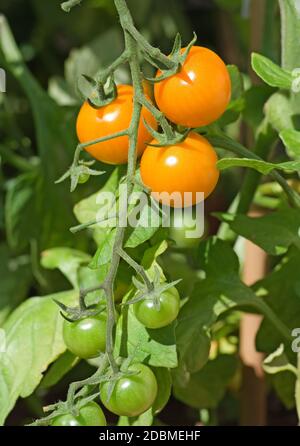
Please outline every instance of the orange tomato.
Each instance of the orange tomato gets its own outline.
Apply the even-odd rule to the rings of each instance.
[[[230,100],[231,94],[231,83],[229,74],[225,64],[217,54],[206,48],[197,46],[193,46],[180,72],[156,84],[154,88],[155,99],[158,106],[168,119],[177,124],[193,128],[207,125],[218,119],[224,112]],[[162,73],[158,70],[157,77]]]
[[[193,132],[192,131],[183,142],[173,145],[164,147],[156,147],[148,146],[145,151],[141,159],[140,172],[143,183],[151,189],[153,198],[162,203],[174,207],[184,207],[193,205],[205,198],[213,191],[218,181],[219,176],[219,172],[216,166],[217,158],[216,152],[209,142],[203,137]],[[151,144],[158,144],[154,139]],[[201,191],[205,196],[196,193]]]
[[[97,139],[120,131],[125,130],[129,127],[133,110],[133,87],[129,85],[119,85],[117,88],[118,93],[116,99],[109,104],[97,109],[91,106],[88,102],[84,102],[78,115],[76,127],[78,139],[82,143]],[[86,147],[86,151],[90,153],[94,158],[105,163],[112,164],[122,164],[127,162],[129,142],[128,136],[123,136]],[[151,140],[151,136],[144,125],[141,118],[139,126],[137,145],[137,156],[141,155],[146,147],[146,143]],[[150,126],[156,129],[157,125],[155,120],[149,111],[144,108],[142,110],[142,117],[148,122]]]

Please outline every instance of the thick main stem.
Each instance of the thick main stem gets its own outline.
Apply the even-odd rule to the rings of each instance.
[[[135,173],[137,156],[136,153],[138,130],[141,114],[142,107],[139,101],[140,94],[143,94],[142,83],[138,58],[138,44],[126,29],[126,23],[133,22],[125,1],[126,0],[115,0],[115,5],[120,19],[121,25],[124,31],[125,42],[125,46],[129,60],[129,63],[134,91],[133,106],[133,112],[131,122],[128,131],[129,140],[128,161],[126,185],[127,199],[123,200],[120,196],[120,207],[119,212],[121,221],[121,216],[127,218],[127,212],[128,198],[132,192],[133,188],[132,179]],[[114,244],[111,265],[104,284],[106,293],[107,305],[107,321],[106,344],[106,350],[113,372],[115,373],[119,370],[114,357],[114,338],[115,316],[115,308],[113,294],[113,286],[117,272],[120,260],[120,250],[122,250],[125,231],[124,225],[118,225],[116,232],[116,236]]]

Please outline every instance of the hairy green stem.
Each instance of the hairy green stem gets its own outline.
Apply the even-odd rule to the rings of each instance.
[[[127,62],[128,62],[129,56],[127,51],[125,50],[110,66],[103,70],[102,70],[96,74],[95,78],[97,82],[104,83],[109,76],[113,74],[116,69],[121,65]]]
[[[134,91],[133,104],[133,112],[131,122],[128,131],[129,140],[128,161],[126,180],[127,197],[129,197],[133,189],[133,185],[131,180],[134,176],[136,168],[136,162],[137,156],[136,152],[138,133],[138,129],[141,116],[141,111],[142,107],[140,103],[139,98],[143,93],[142,81],[140,71],[140,66],[138,60],[138,45],[136,41],[127,30],[128,24],[133,22],[125,1],[126,0],[114,0],[121,24],[124,31],[125,46],[129,59],[129,63]],[[116,236],[114,244],[111,265],[108,273],[104,282],[107,304],[107,321],[106,344],[106,350],[113,373],[117,374],[118,368],[114,356],[114,340],[115,316],[115,309],[113,293],[113,286],[117,272],[120,260],[120,251],[123,245],[125,230],[124,225],[118,225],[116,232]],[[127,211],[128,201],[120,199],[120,208],[119,210],[120,216],[127,218]]]
[[[150,111],[150,112],[161,126],[166,136],[171,140],[173,137],[173,130],[172,128],[166,119],[163,113],[158,109],[142,94],[139,99],[141,104]]]
[[[122,249],[120,249],[119,252],[120,257],[134,269],[138,275],[140,275],[147,287],[148,291],[152,291],[153,289],[153,285],[151,281],[149,279],[143,267],[139,264],[133,259]]]

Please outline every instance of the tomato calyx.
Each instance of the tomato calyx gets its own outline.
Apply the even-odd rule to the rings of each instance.
[[[69,322],[73,322],[90,317],[96,316],[100,314],[103,310],[104,309],[98,309],[96,305],[92,305],[88,307],[85,309],[83,309],[79,307],[68,307],[62,303],[54,299],[54,302],[60,307],[62,311],[60,313],[63,318]]]
[[[176,74],[180,71],[186,60],[188,56],[190,50],[197,40],[197,36],[194,31],[192,39],[186,47],[185,51],[182,53],[182,42],[181,37],[179,33],[177,33],[170,56],[170,59],[173,63],[172,67],[168,69],[164,70],[165,69],[159,69],[162,73],[161,75],[155,78],[151,78],[145,77],[146,80],[152,83],[157,83],[170,77]]]
[[[89,317],[97,316],[98,315],[105,310],[105,307],[94,304],[87,306],[85,302],[85,296],[89,293],[82,289],[79,296],[79,302],[78,306],[74,307],[70,307],[55,299],[52,300],[57,304],[62,311],[60,313],[63,318],[69,322],[74,322]]]
[[[153,144],[149,143],[147,144],[148,146],[159,147],[165,147],[178,144],[183,142],[185,140],[189,133],[191,129],[190,128],[184,129],[184,132],[180,131],[180,132],[174,128],[171,128],[171,132],[166,133],[165,131],[161,132],[159,132],[155,130],[144,120],[144,124],[148,131],[153,137],[157,142],[157,144]]]
[[[73,192],[76,188],[78,184],[82,184],[88,180],[90,176],[99,176],[104,174],[104,171],[98,171],[90,168],[95,162],[94,160],[90,161],[79,160],[77,164],[73,164],[59,179],[55,181],[55,184],[58,184],[64,181],[70,177],[71,183],[70,191]],[[84,182],[83,179],[88,179]]]
[[[182,280],[180,279],[169,283],[165,282],[161,282],[161,277],[158,268],[155,268],[155,273],[154,278],[152,284],[152,288],[150,291],[145,283],[140,282],[139,280],[134,277],[132,279],[133,283],[137,290],[136,296],[132,299],[124,303],[124,305],[130,305],[134,304],[143,300],[148,300],[152,301],[156,310],[159,311],[160,309],[160,296],[167,290],[174,287],[176,285]]]
[[[84,96],[87,100],[90,106],[97,109],[109,104],[114,101],[117,97],[117,87],[114,78],[113,74],[108,77],[104,83],[101,81],[84,74],[82,74],[83,78],[87,81],[87,88],[81,87],[81,91]]]

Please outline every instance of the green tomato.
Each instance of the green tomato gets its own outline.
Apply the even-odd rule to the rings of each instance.
[[[71,414],[61,415],[57,417],[52,421],[51,425],[54,426],[106,426],[106,420],[103,412],[99,405],[92,401],[87,404],[79,410],[79,415],[76,417]]]
[[[109,382],[100,385],[100,394],[101,400],[105,407],[113,413],[120,416],[126,416],[131,417],[140,415],[150,408],[154,402],[157,395],[157,382],[154,374],[150,368],[142,364],[133,364],[127,369],[131,372],[138,372],[135,374],[121,377],[117,380],[110,398],[108,400],[108,394],[110,386]]]
[[[78,178],[78,182],[79,184],[83,184],[87,182],[89,180],[90,176],[88,173],[81,173]]]
[[[155,329],[161,328],[166,326],[173,322],[176,319],[180,309],[180,297],[177,289],[174,287],[165,291],[161,294],[159,298],[160,304],[159,310],[152,299],[145,299],[140,301],[133,304],[133,310],[136,317],[146,328]]]
[[[152,370],[156,378],[158,385],[158,389],[157,396],[153,404],[153,414],[159,413],[165,407],[168,402],[171,395],[172,383],[172,378],[169,369],[162,367],[153,367]]]
[[[204,236],[207,231],[207,224],[205,220],[204,224],[204,231],[202,235],[193,237],[190,237],[190,232],[192,231],[194,232],[197,226],[195,220],[192,215],[189,214],[179,215],[175,212],[172,219],[171,224],[169,231],[169,236],[176,244],[177,248],[191,248],[195,247]]]
[[[63,326],[63,335],[64,341],[67,347],[72,353],[80,358],[87,359],[96,357],[105,351],[106,343],[106,328],[107,318],[106,314],[102,313],[92,317],[88,317],[78,321],[72,322],[65,320]]]

